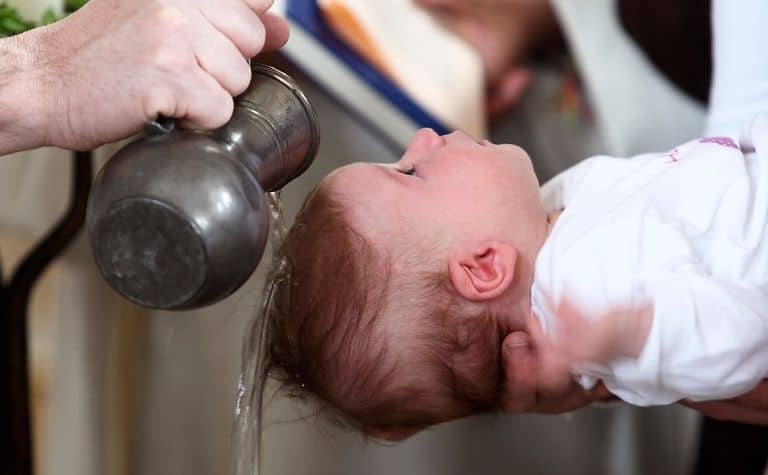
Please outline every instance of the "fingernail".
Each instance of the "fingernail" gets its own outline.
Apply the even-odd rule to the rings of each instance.
[[[507,352],[515,351],[517,349],[524,348],[528,348],[528,339],[525,335],[522,334],[518,335],[512,335],[506,338],[504,342],[504,351]]]

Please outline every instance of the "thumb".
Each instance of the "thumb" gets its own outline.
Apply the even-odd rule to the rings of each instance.
[[[504,388],[501,396],[500,405],[503,411],[513,413],[523,412],[531,409],[536,404],[537,362],[532,351],[528,335],[523,332],[515,332],[508,335],[502,343],[502,364],[504,371]]]
[[[518,104],[520,99],[529,86],[532,80],[532,74],[528,68],[518,67],[514,67],[502,74],[501,78],[491,90],[488,99],[488,113],[491,118],[496,118]]]

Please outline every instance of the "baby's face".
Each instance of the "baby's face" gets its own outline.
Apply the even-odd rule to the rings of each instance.
[[[539,185],[529,157],[521,148],[511,145],[494,145],[487,141],[479,142],[460,132],[441,137],[431,130],[425,129],[418,132],[401,159],[392,165],[360,163],[343,167],[327,177],[325,185],[349,204],[351,224],[376,245],[382,244],[388,249],[398,251],[403,245],[412,252],[425,245],[434,250],[436,245],[450,244],[463,239],[504,238],[521,231],[521,225],[531,214],[540,212]]]

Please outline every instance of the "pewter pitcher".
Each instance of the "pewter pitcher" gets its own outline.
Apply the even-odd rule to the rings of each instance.
[[[144,307],[175,310],[191,309],[214,303],[228,296],[244,284],[259,264],[267,241],[269,222],[265,192],[278,190],[304,172],[314,160],[320,141],[317,116],[307,98],[290,77],[278,70],[264,65],[254,65],[252,82],[246,92],[236,98],[234,115],[227,125],[213,132],[186,131],[175,127],[173,121],[161,120],[148,124],[144,137],[124,147],[105,166],[97,179],[89,202],[87,222],[94,258],[101,273],[110,286],[124,297]]]

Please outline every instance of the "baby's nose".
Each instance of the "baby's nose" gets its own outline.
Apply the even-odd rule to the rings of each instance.
[[[446,143],[467,144],[480,144],[477,140],[465,132],[460,130],[458,130],[444,137]]]
[[[440,147],[445,143],[444,138],[439,135],[432,129],[425,128],[418,131],[415,135],[408,147],[407,153],[412,153],[427,152]]]

